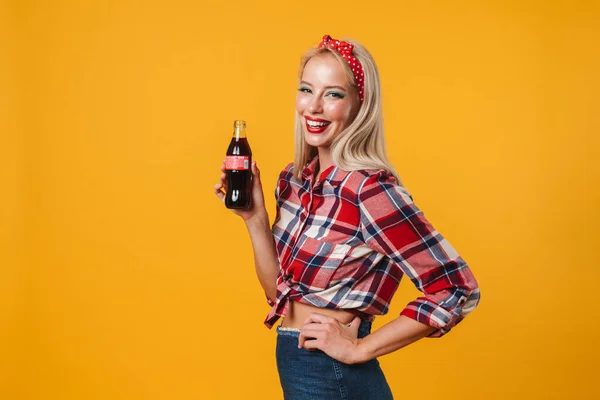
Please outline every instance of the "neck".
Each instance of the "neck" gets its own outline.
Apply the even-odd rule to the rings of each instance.
[[[323,171],[333,165],[333,161],[331,155],[330,149],[328,148],[324,148],[318,147],[319,164],[317,173],[319,173]]]

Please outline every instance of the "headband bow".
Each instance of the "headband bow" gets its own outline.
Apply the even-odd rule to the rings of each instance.
[[[329,35],[324,35],[318,47],[320,48],[327,47],[334,49],[347,61],[351,68],[359,90],[360,100],[362,102],[364,98],[364,75],[363,68],[359,61],[352,53],[354,48],[353,44],[347,42],[334,39]]]

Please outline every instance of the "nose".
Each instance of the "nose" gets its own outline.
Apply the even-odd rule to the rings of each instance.
[[[312,113],[318,113],[322,112],[322,100],[320,96],[313,96],[310,102],[309,107],[309,112]]]

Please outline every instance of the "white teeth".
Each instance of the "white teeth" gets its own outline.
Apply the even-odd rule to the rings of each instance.
[[[330,122],[320,122],[308,120],[306,120],[309,126],[312,127],[320,127],[325,126],[330,124]]]

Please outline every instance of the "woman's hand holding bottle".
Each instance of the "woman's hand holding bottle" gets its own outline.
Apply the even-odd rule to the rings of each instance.
[[[260,172],[255,161],[252,161],[251,166],[252,177],[251,184],[251,193],[252,199],[250,208],[246,210],[240,209],[230,209],[233,213],[239,216],[246,222],[256,217],[264,217],[268,215],[264,201],[264,197],[261,180],[260,179]],[[220,178],[220,182],[214,186],[214,193],[224,204],[227,191],[227,178],[226,178],[225,159],[220,167],[221,173]]]

